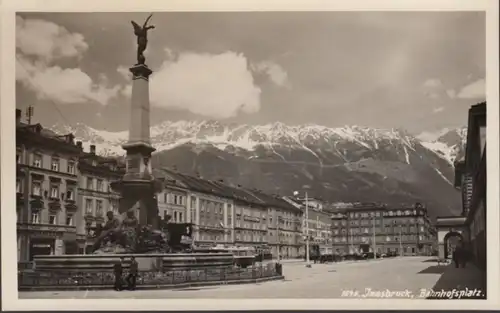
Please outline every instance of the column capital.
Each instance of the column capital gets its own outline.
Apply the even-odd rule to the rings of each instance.
[[[142,64],[138,64],[136,65],[135,65],[129,69],[132,74],[133,74],[133,80],[138,79],[142,79],[149,80],[149,76],[151,75],[153,71],[147,67],[147,65]]]

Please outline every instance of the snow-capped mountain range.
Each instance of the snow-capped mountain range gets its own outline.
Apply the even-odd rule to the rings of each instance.
[[[295,190],[310,189],[313,196],[334,201],[377,201],[397,203],[419,201],[435,207],[433,215],[446,215],[459,213],[460,207],[460,195],[453,185],[454,175],[453,162],[463,154],[466,128],[445,129],[432,133],[423,133],[417,136],[400,129],[378,129],[355,126],[332,128],[314,125],[289,126],[279,122],[265,125],[245,125],[227,124],[217,121],[167,121],[151,127],[151,141],[157,151],[153,156],[153,167],[175,167],[179,170],[191,174],[197,173],[208,179],[223,179],[228,182],[281,194],[290,194]],[[50,129],[60,133],[73,133],[77,139],[82,141],[86,150],[90,144],[96,145],[97,153],[105,155],[123,155],[124,151],[120,146],[128,140],[128,132],[111,132],[94,129],[83,124],[71,125],[56,125]]]
[[[348,126],[337,128],[332,128],[316,125],[288,126],[280,122],[264,125],[240,125],[224,124],[218,121],[204,121],[200,122],[184,121],[171,122],[167,121],[150,128],[152,144],[159,151],[169,150],[184,144],[210,144],[222,150],[231,147],[252,151],[258,146],[288,145],[308,150],[307,146],[313,145],[320,145],[334,148],[342,141],[349,142],[370,149],[378,149],[380,141],[394,141],[403,142],[410,150],[415,144],[419,144],[434,152],[451,164],[462,153],[466,140],[467,128],[445,128],[435,132],[424,132],[416,136],[410,134],[402,130],[394,129],[388,130],[354,126]],[[52,125],[51,130],[61,134],[72,133],[76,136],[76,140],[82,141],[86,151],[92,143],[96,145],[97,154],[112,156],[124,155],[124,150],[120,147],[128,140],[128,131],[112,132],[93,128],[79,122],[73,126],[60,124]]]

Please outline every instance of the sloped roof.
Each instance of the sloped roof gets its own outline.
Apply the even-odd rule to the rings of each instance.
[[[198,192],[210,194],[225,198],[231,199],[252,205],[263,206],[272,206],[292,210],[297,209],[285,201],[284,200],[257,190],[251,190],[247,188],[233,186],[222,181],[216,181],[204,179],[200,177],[185,174],[166,168],[155,170],[154,175],[158,178],[167,175],[180,182],[185,185],[187,189],[190,189]]]

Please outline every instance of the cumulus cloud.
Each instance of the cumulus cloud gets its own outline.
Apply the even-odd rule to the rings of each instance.
[[[29,56],[33,56],[44,61],[50,61],[54,59],[68,57],[76,57],[80,55],[88,49],[88,45],[85,41],[83,35],[76,33],[71,33],[66,29],[54,23],[37,19],[26,19],[16,16],[16,48],[24,55]]]
[[[279,86],[284,87],[289,87],[289,83],[288,76],[287,72],[279,65],[273,62],[269,61],[264,61],[259,63],[252,65],[252,69],[257,72],[266,73],[273,83]]]
[[[52,64],[56,60],[66,58],[80,58],[89,47],[81,34],[73,33],[54,23],[37,19],[26,19],[16,16],[16,46],[17,50],[16,61],[16,80],[22,83],[27,88],[35,92],[39,99],[48,99],[62,103],[78,103],[90,101],[94,101],[104,105],[108,103],[109,99],[116,96],[120,90],[119,86],[108,87],[108,78],[101,73],[96,83],[87,73],[78,68],[64,68]]]
[[[437,107],[439,108],[434,108],[433,111],[433,113],[438,113],[444,111],[444,107]]]
[[[439,79],[433,78],[426,80],[423,85],[424,87],[429,88],[435,88],[443,86],[442,85],[442,83]]]
[[[456,97],[456,91],[453,89],[448,89],[446,92],[448,96],[448,97],[452,99]]]
[[[118,86],[110,88],[106,87],[102,84],[95,84],[87,74],[76,68],[70,68],[64,69],[58,66],[53,66],[49,67],[39,62],[32,62],[18,55],[16,70],[16,77],[26,88],[30,89],[36,93],[39,99],[48,99],[63,103],[80,103],[90,101],[94,101],[102,104],[106,104],[110,98],[115,97],[119,90]]]
[[[132,75],[128,67],[124,66],[120,66],[117,68],[117,72],[124,78],[128,80],[130,80],[130,79]]]
[[[249,113],[259,112],[260,106],[260,97],[261,91],[259,87],[255,85],[252,73],[248,67],[248,61],[244,55],[229,51],[221,54],[180,53],[175,60],[167,59],[153,75],[150,82],[151,104],[159,107],[185,109],[193,113],[214,118],[227,118],[235,116],[240,112]],[[130,87],[126,87],[121,93],[126,94],[130,92]],[[167,57],[171,57],[171,52],[166,50]]]
[[[485,98],[486,96],[486,84],[485,79],[480,79],[476,81],[475,81],[464,87],[459,91],[457,97],[462,98],[468,99],[472,99]]]

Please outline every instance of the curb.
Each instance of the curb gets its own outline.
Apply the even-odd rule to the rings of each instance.
[[[137,286],[135,290],[157,290],[180,289],[192,287],[203,287],[225,285],[229,285],[248,284],[257,283],[280,280],[284,280],[285,276],[274,276],[270,277],[251,279],[232,280],[224,281],[190,282],[186,283],[155,285],[143,285]],[[33,291],[67,291],[74,290],[78,291],[107,290],[113,290],[113,284],[108,285],[86,286],[40,286],[26,287],[20,286],[17,290],[26,292]]]

